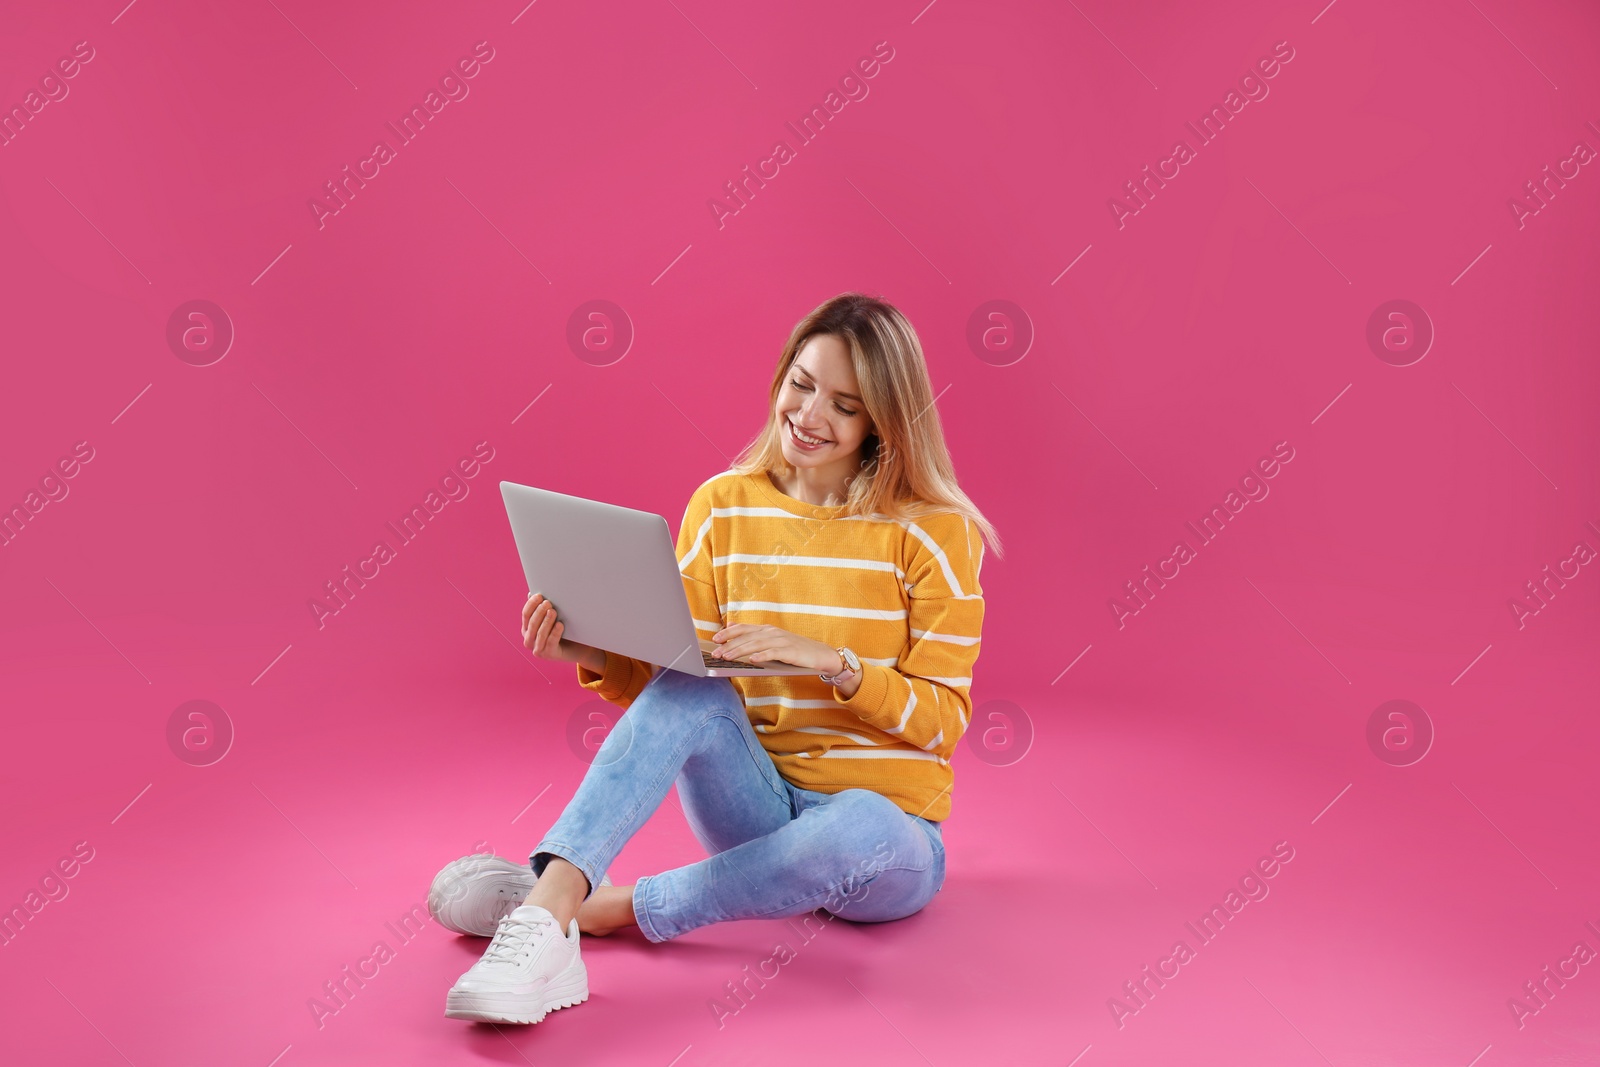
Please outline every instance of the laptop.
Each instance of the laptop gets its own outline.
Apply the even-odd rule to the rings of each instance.
[[[704,677],[819,674],[816,669],[773,661],[755,663],[714,658],[711,653],[720,646],[697,632],[684,586],[685,579],[678,569],[674,540],[666,519],[659,515],[502,480],[500,486],[529,591],[541,593],[556,606],[567,639],[688,674]]]

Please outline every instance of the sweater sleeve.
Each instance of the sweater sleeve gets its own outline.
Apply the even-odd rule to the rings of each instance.
[[[863,662],[861,684],[853,696],[845,700],[835,686],[834,701],[852,710],[862,721],[925,750],[945,754],[953,750],[970,721],[972,671],[979,653],[984,604],[979,578],[984,546],[977,527],[962,514],[944,513],[907,521],[908,638],[906,647],[895,668]]]
[[[722,628],[722,614],[714,583],[711,531],[711,498],[707,485],[702,485],[691,497],[677,535],[676,552],[680,572],[698,637],[706,637]],[[597,673],[579,664],[576,671],[579,684],[605,700],[627,709],[659,668],[646,662],[606,651],[604,670]]]

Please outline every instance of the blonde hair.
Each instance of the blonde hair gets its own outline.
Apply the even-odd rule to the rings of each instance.
[[[740,454],[730,469],[744,475],[776,471],[788,478],[795,470],[783,456],[781,445],[782,421],[777,412],[777,398],[798,352],[811,337],[825,334],[837,337],[848,347],[864,405],[875,430],[862,445],[863,467],[850,481],[844,515],[875,515],[897,520],[953,511],[972,520],[998,556],[1004,556],[997,532],[959,485],[944,438],[921,344],[913,327],[901,312],[883,300],[849,291],[827,301],[805,316],[793,329],[781,353],[772,383],[766,425]]]

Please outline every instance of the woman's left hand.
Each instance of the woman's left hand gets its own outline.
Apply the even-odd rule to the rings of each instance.
[[[841,658],[833,646],[768,625],[739,623],[729,625],[713,634],[712,640],[722,646],[714,654],[721,658],[754,662],[778,661],[815,669],[820,673],[835,673],[843,669]]]

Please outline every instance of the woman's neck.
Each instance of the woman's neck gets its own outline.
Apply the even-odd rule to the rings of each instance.
[[[784,494],[800,501],[817,506],[838,506],[846,500],[851,479],[859,468],[859,463],[852,469],[842,471],[836,467],[812,469],[804,468],[793,468],[787,476],[775,471],[770,472],[770,476]]]

